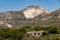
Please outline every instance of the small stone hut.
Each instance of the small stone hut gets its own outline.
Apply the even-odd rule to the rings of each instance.
[[[42,33],[46,31],[42,30],[40,31],[31,31],[26,33],[29,34],[29,35],[37,37],[42,36]]]

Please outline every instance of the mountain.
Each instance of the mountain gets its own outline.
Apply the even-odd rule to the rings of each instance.
[[[53,12],[49,12],[49,11],[41,7],[37,6],[28,6],[28,7],[20,11],[9,11],[0,13],[0,27],[4,27],[2,28],[7,27],[12,28],[13,27],[17,27],[30,26],[36,26],[49,25],[56,25],[60,24],[60,9],[57,10]]]
[[[30,6],[28,7],[27,8],[23,10],[23,12],[26,18],[33,18],[37,16],[37,15],[44,14],[48,14],[50,12],[38,6]]]
[[[26,21],[26,19],[24,15],[21,11],[17,12],[19,11],[7,11],[9,12],[0,13],[0,25],[1,23],[3,27],[3,24],[5,26],[12,27],[13,24],[15,27],[16,23],[17,25],[19,21]]]
[[[60,26],[60,9],[58,9],[52,12],[51,13],[47,18],[49,19],[47,20],[51,22],[49,23],[56,26]]]

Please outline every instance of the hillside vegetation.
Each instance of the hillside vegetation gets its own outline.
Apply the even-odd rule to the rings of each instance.
[[[47,27],[49,26],[42,27],[44,26],[39,27],[41,26],[34,27],[30,26],[26,26],[26,27],[19,28],[19,29],[8,28],[4,29],[6,28],[1,28],[0,31],[0,40],[60,40],[59,36],[60,37],[59,35],[60,33],[60,28],[59,27],[51,26]],[[40,31],[41,30],[45,30],[46,32],[47,33],[43,33],[43,35],[39,37],[30,36],[26,34],[27,32],[32,31]]]

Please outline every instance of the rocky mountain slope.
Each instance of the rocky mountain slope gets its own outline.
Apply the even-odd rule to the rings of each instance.
[[[30,6],[20,11],[12,11],[4,12],[0,13],[0,27],[11,27],[9,28],[15,27],[28,26],[36,26],[49,25],[58,25],[59,27],[60,21],[60,9],[57,10],[53,12],[50,12],[47,10],[38,6]]]
[[[44,14],[49,14],[49,11],[46,10],[38,6],[31,6],[27,7],[27,8],[23,10],[23,14],[24,14],[26,18],[33,18],[37,16],[37,15]]]

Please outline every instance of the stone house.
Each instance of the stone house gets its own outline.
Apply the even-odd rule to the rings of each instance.
[[[26,33],[29,34],[31,36],[39,37],[43,35],[41,34],[46,31],[42,30],[40,31],[31,31]]]

